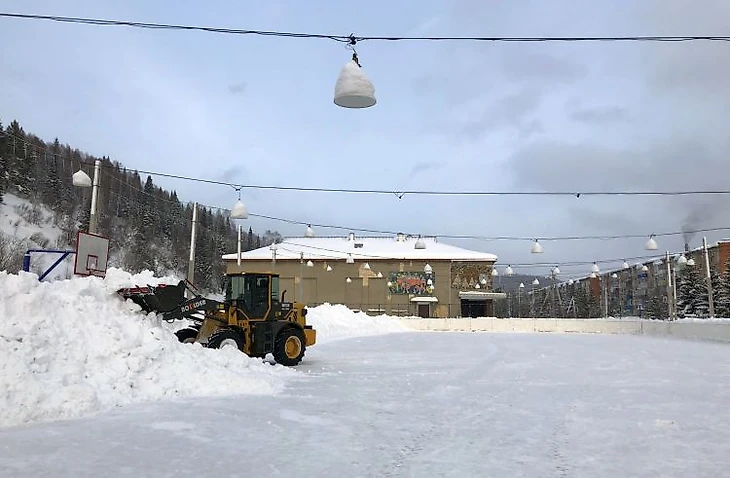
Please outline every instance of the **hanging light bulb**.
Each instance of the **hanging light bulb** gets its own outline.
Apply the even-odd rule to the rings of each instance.
[[[646,242],[645,247],[648,250],[656,250],[658,247],[657,243],[654,239],[654,234],[650,235],[649,240]]]
[[[73,186],[80,187],[92,187],[92,181],[90,177],[82,169],[72,175],[72,182]]]
[[[505,270],[505,274],[508,276],[512,276],[513,274],[513,270],[511,266],[512,265],[508,265]]]
[[[596,262],[594,262],[591,268],[591,271],[596,274],[600,272],[600,269]]]
[[[540,244],[537,239],[535,239],[531,247],[531,253],[543,253],[544,251],[543,247]]]
[[[236,188],[238,195],[238,201],[231,210],[230,217],[233,219],[247,219],[249,215],[247,209],[241,200],[241,187]]]
[[[370,107],[376,104],[376,100],[374,92],[374,86],[362,69],[357,54],[354,50],[356,39],[351,35],[348,47],[353,50],[352,59],[343,66],[337,79],[334,96],[334,103],[340,107],[351,108],[365,108]]]
[[[307,225],[307,227],[305,231],[305,237],[310,238],[314,237],[314,232],[311,226],[312,225]]]
[[[629,265],[627,261],[624,261],[622,265],[622,268],[625,269],[629,269],[630,266]]]

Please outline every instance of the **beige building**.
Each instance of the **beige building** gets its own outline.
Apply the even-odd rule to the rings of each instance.
[[[497,257],[493,254],[469,250],[440,242],[435,238],[418,238],[401,234],[394,237],[360,237],[350,234],[345,237],[301,237],[289,238],[280,243],[241,253],[240,262],[237,253],[223,255],[227,272],[245,272],[266,271],[280,274],[280,291],[286,291],[286,299],[302,301],[311,307],[323,303],[344,304],[351,308],[372,314],[413,315],[424,317],[474,317],[494,315],[494,300],[504,298],[506,294],[493,292],[492,281],[492,270]]]

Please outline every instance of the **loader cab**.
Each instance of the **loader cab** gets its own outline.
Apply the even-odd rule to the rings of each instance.
[[[231,304],[235,302],[237,307],[243,311],[250,319],[266,319],[274,316],[280,308],[279,295],[279,275],[265,273],[243,273],[226,275],[225,302]]]

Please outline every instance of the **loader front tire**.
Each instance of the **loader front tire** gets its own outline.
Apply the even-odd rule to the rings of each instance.
[[[210,337],[208,341],[208,348],[220,349],[226,347],[234,347],[241,351],[244,351],[244,340],[242,335],[235,330],[227,329],[218,331]]]
[[[181,343],[194,343],[198,335],[199,330],[195,328],[189,327],[178,330],[175,334]]]
[[[294,366],[300,363],[305,353],[305,338],[302,331],[293,327],[288,327],[283,329],[277,334],[274,345],[273,356],[277,363],[287,366]]]

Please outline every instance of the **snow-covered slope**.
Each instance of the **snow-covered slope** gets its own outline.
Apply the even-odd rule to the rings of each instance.
[[[61,230],[53,225],[53,212],[42,206],[34,206],[28,201],[12,194],[6,192],[3,196],[3,201],[0,205],[0,232],[12,238],[21,239],[32,239],[37,246],[47,246],[55,247],[61,234]]]
[[[36,274],[0,272],[0,427],[43,421],[78,417],[136,402],[163,400],[196,396],[216,396],[234,394],[275,394],[283,390],[288,380],[304,372],[254,359],[236,351],[206,349],[197,344],[182,344],[177,341],[169,326],[152,314],[146,315],[131,301],[122,301],[115,292],[120,287],[177,281],[172,278],[155,278],[148,272],[133,276],[112,267],[105,278],[84,277],[48,282],[38,282]],[[391,332],[404,329],[385,317],[376,318],[354,313],[343,307],[327,305],[312,309],[309,316],[319,333],[318,344],[340,338]]]

